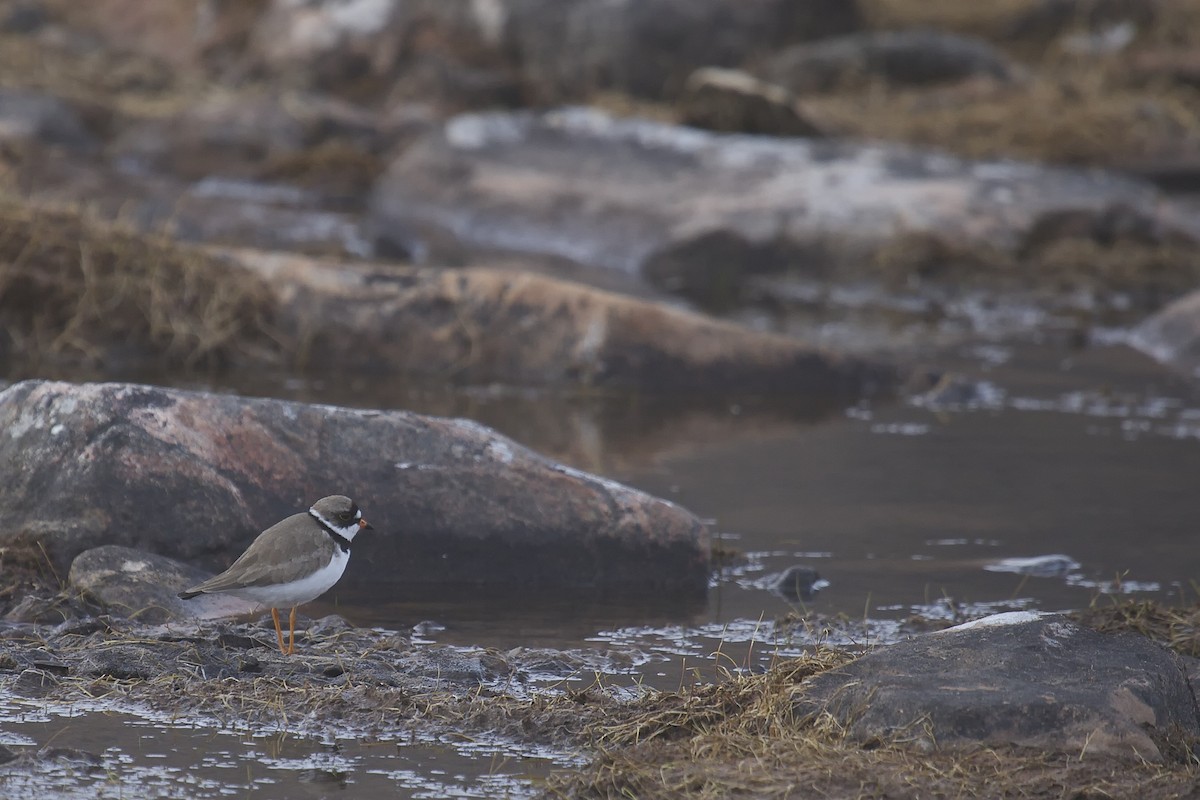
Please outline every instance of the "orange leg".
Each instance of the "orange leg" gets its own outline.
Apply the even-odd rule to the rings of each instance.
[[[277,635],[279,648],[282,654],[288,654],[288,652],[285,648],[280,619],[278,612],[276,608],[272,608],[271,611]]]
[[[294,654],[294,639],[295,629],[296,613],[297,607],[293,605],[289,617],[289,646],[287,652],[288,656]]]

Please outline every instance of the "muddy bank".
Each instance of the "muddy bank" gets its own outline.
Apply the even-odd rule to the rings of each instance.
[[[820,649],[803,658],[782,660],[760,675],[737,674],[667,692],[613,693],[594,680],[597,672],[628,670],[639,654],[626,651],[550,651],[516,648],[504,652],[413,644],[405,635],[350,627],[337,617],[301,621],[297,657],[287,658],[275,652],[270,622],[140,627],[108,616],[72,620],[56,627],[4,623],[0,628],[0,686],[33,706],[86,700],[93,708],[132,708],[204,727],[278,729],[301,735],[348,735],[367,741],[396,741],[417,731],[496,736],[529,746],[537,744],[584,754],[587,765],[557,772],[543,789],[546,797],[594,797],[630,793],[640,797],[749,796],[805,790],[833,796],[918,797],[936,791],[968,797],[1001,797],[1016,792],[1057,797],[1063,790],[1152,797],[1184,796],[1200,782],[1190,752],[1196,741],[1181,730],[1165,730],[1158,741],[1171,746],[1149,760],[1102,747],[1082,752],[1048,742],[1036,747],[961,744],[921,747],[901,728],[863,742],[833,716],[799,709],[813,700],[816,684],[852,680],[845,671],[866,662],[850,652]],[[1146,622],[1171,618],[1182,626],[1195,619],[1196,609],[1141,609],[1131,605],[1087,612],[1091,624],[1156,634],[1166,629]],[[1120,639],[1089,632],[1094,647],[1116,655],[1123,649]],[[29,756],[16,746],[3,770],[30,769]],[[953,631],[916,638],[935,648]],[[878,648],[867,658],[888,659],[889,648]],[[1053,728],[1055,720],[1042,717],[1029,722]]]
[[[74,619],[54,627],[5,622],[0,630],[0,666],[6,691],[25,698],[58,701],[86,695],[109,701],[114,708],[137,705],[162,714],[192,716],[198,725],[237,728],[260,725],[285,728],[298,735],[319,735],[323,731],[369,736],[426,724],[463,733],[489,730],[530,743],[570,741],[587,723],[569,711],[571,704],[523,700],[524,686],[535,674],[545,680],[567,678],[601,665],[626,666],[629,660],[620,654],[523,651],[519,648],[508,653],[437,646],[414,646],[406,635],[353,628],[338,617],[301,621],[297,635],[298,657],[285,658],[275,648],[271,621],[147,627],[108,617]]]

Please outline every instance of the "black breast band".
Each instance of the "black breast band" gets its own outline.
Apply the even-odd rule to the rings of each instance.
[[[335,530],[316,514],[310,510],[309,513],[328,534],[332,537],[337,544],[340,551],[346,553],[350,553],[352,541]]]

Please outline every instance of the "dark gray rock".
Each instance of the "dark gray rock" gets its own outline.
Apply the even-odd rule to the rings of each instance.
[[[56,761],[69,763],[72,767],[85,769],[89,771],[102,771],[103,758],[95,753],[77,748],[61,747],[44,747],[37,752],[38,761]]]
[[[96,145],[95,139],[87,130],[79,114],[62,99],[38,91],[6,88],[0,88],[0,141],[57,145],[76,150],[88,150]]]
[[[226,617],[252,613],[257,610],[258,606],[229,595],[202,595],[187,601],[178,598],[177,593],[206,579],[210,573],[163,556],[117,545],[105,545],[81,552],[70,565],[69,584],[110,613],[151,624],[177,619]]]
[[[1010,161],[969,161],[898,145],[715,134],[636,119],[616,119],[594,110],[564,109],[545,113],[463,114],[414,144],[393,162],[377,185],[371,206],[373,224],[382,239],[397,238],[410,253],[436,246],[438,239],[453,238],[462,252],[481,258],[499,251],[650,278],[666,289],[687,286],[692,293],[736,292],[740,282],[758,273],[788,269],[791,275],[864,278],[876,256],[921,237],[932,237],[953,252],[992,251],[1017,259],[1031,247],[1030,234],[1065,212],[1097,218],[1116,208],[1138,209],[1141,219],[1165,241],[1177,236],[1194,243],[1200,233],[1200,215],[1167,201],[1149,185],[1102,172],[1061,169]],[[704,258],[719,243],[723,269]]]
[[[804,116],[795,99],[787,90],[759,80],[742,71],[707,67],[694,72],[688,79],[678,103],[681,120],[684,124],[713,131],[784,136],[822,136],[820,128]]]
[[[20,2],[0,13],[0,31],[12,34],[25,35],[35,33],[44,27],[49,21],[46,11],[39,2]]]
[[[784,571],[773,583],[772,590],[790,600],[797,600],[808,601],[813,599],[819,591],[829,585],[828,581],[824,580],[816,569],[803,565],[795,565]]]
[[[865,33],[792,46],[772,56],[763,70],[767,79],[797,94],[834,91],[872,80],[881,80],[896,86],[916,86],[959,81],[974,77],[986,77],[1004,81],[1013,80],[1017,71],[1002,53],[983,40],[936,31],[918,30]]]
[[[1039,618],[1024,612],[993,617],[880,648],[842,668],[816,676],[807,683],[796,710],[805,715],[828,711],[859,741],[898,739],[928,749],[969,745],[1021,745],[1085,755],[1109,755],[1158,760],[1168,757],[1168,742],[1200,736],[1200,715],[1180,657],[1159,645],[1137,634],[1109,635],[1080,627],[1060,617]]]
[[[4,620],[9,622],[20,623],[31,623],[56,625],[72,619],[76,616],[77,610],[69,599],[57,596],[49,597],[37,595],[30,595],[25,597],[5,613]]]
[[[27,381],[0,393],[0,513],[6,521],[3,536],[33,535],[63,567],[85,549],[119,543],[223,569],[263,529],[331,492],[354,495],[377,529],[358,543],[343,584],[379,581],[394,595],[482,587],[704,595],[709,569],[709,533],[702,523],[683,509],[625,486],[556,464],[476,423],[401,412],[366,411],[121,384],[73,384]]]

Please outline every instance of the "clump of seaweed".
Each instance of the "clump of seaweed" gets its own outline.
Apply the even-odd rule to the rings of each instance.
[[[141,234],[67,210],[42,210],[0,203],[0,350],[7,346],[12,362],[33,367],[50,363],[98,365],[162,363],[193,368],[222,366],[237,357],[251,355],[257,362],[278,360],[282,347],[271,327],[270,291],[257,278],[199,250],[178,245],[165,238]]]

